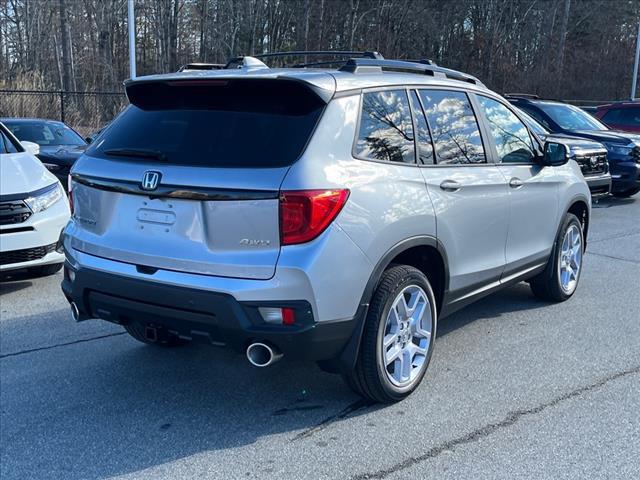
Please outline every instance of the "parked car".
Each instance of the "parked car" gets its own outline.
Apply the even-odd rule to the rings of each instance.
[[[58,121],[33,118],[4,118],[0,120],[21,141],[27,141],[35,143],[41,147],[38,157],[44,164],[60,181],[62,185],[66,187],[71,166],[77,160],[87,147],[87,142],[75,131],[63,123]]]
[[[577,163],[570,161],[566,145],[556,142],[540,143],[507,102],[470,75],[432,65],[381,59],[378,53],[374,58],[351,58],[339,70],[271,69],[245,56],[239,68],[141,77],[125,83],[130,105],[75,164],[70,175],[74,214],[62,237],[67,259],[62,287],[76,321],[98,318],[122,325],[132,337],[144,343],[171,346],[198,339],[243,351],[254,366],[267,366],[282,357],[313,360],[329,371],[343,374],[354,391],[375,401],[395,402],[410,394],[420,384],[431,359],[438,320],[479,298],[516,282],[529,281],[534,294],[548,301],[565,301],[575,293],[580,278],[591,210],[590,192]]]
[[[555,134],[567,135],[594,140],[603,144],[608,149],[608,160],[612,183],[611,193],[615,196],[622,197],[629,197],[640,191],[640,135],[612,130],[597,119],[577,107],[556,101],[544,100],[536,98],[506,95],[510,102],[526,112],[547,129]]]
[[[627,102],[618,102],[599,106],[594,114],[598,118],[609,127],[616,130],[631,132],[640,133],[640,101],[631,101]]]
[[[0,272],[5,273],[11,270],[26,269],[41,275],[53,274],[61,269],[65,256],[56,249],[59,237],[70,216],[69,204],[61,184],[42,164],[34,155],[38,152],[38,145],[26,141],[21,144],[1,122],[0,125]]]
[[[610,193],[611,187],[611,178],[607,158],[607,149],[603,144],[590,140],[563,134],[552,134],[544,127],[524,111],[515,107],[520,114],[522,119],[536,136],[542,141],[553,141],[564,144],[568,149],[570,153],[570,158],[578,163],[591,192],[592,198],[598,198],[606,196]]]

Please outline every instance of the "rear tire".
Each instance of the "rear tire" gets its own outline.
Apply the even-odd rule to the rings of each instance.
[[[584,252],[584,237],[582,225],[575,215],[568,213],[565,218],[545,270],[530,280],[530,287],[535,296],[545,301],[560,302],[568,300],[576,291],[582,269],[582,256]]]
[[[619,198],[627,198],[634,195],[639,192],[640,192],[640,187],[635,187],[630,189],[622,191],[616,192],[612,192],[612,196]]]
[[[421,271],[409,266],[395,265],[385,271],[373,296],[366,318],[357,361],[353,371],[345,375],[346,383],[358,394],[375,402],[390,403],[402,400],[416,389],[427,371],[432,354],[436,330],[437,318],[435,296],[427,278]]]
[[[145,325],[137,323],[132,323],[123,326],[129,335],[138,341],[146,344],[160,346],[170,348],[184,345],[189,342],[171,334],[160,330],[156,340],[149,339],[145,334]]]
[[[49,276],[54,274],[60,271],[63,267],[63,263],[59,263],[55,264],[51,264],[37,267],[33,267],[29,268],[29,271],[38,276]]]

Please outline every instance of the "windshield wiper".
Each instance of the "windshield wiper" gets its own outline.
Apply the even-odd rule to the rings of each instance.
[[[114,156],[133,157],[155,159],[162,161],[167,161],[167,156],[163,153],[157,150],[145,149],[119,148],[115,149],[108,149],[103,152],[105,155]]]

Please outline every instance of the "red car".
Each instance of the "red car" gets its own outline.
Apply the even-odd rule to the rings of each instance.
[[[640,133],[640,101],[630,101],[626,102],[620,102],[609,104],[599,106],[593,115],[601,120],[607,125],[613,129],[630,132],[635,132]]]

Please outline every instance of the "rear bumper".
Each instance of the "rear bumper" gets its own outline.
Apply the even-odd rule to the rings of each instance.
[[[229,294],[201,289],[181,287],[153,281],[142,280],[79,266],[73,269],[74,277],[72,282],[69,273],[70,266],[67,262],[62,288],[67,300],[77,305],[81,319],[97,318],[119,324],[137,323],[165,330],[186,339],[199,340],[216,345],[229,347],[243,354],[249,344],[255,341],[266,342],[278,348],[288,357],[296,359],[326,360],[338,357],[350,339],[356,324],[354,319],[331,322],[315,322],[311,306],[306,300],[296,300],[271,302],[239,301]],[[257,310],[259,306],[292,307],[296,313],[296,324],[291,326],[274,325],[265,323]]]
[[[612,179],[610,173],[602,173],[604,174],[592,175],[586,175],[585,179],[590,190],[592,198],[596,198],[608,195],[611,191]]]

